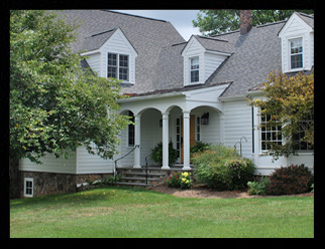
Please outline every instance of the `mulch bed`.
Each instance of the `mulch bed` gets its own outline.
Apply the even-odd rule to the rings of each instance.
[[[256,198],[267,197],[271,197],[273,196],[268,196],[250,195],[245,191],[219,191],[208,189],[201,185],[196,185],[191,189],[185,190],[178,188],[171,188],[166,186],[166,184],[162,184],[160,185],[154,186],[151,190],[168,194],[180,197],[184,197],[205,198],[218,198],[216,199],[225,198]],[[288,196],[314,196],[314,194],[312,193],[303,193],[305,194],[289,195],[285,195]]]

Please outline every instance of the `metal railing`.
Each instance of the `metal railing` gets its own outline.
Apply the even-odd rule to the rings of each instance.
[[[113,174],[114,172],[114,178],[116,184],[117,169],[117,161],[121,160],[128,156],[130,154],[137,148],[139,147],[140,149],[140,145],[135,145],[128,153],[121,157],[115,160],[114,161],[114,170]]]
[[[235,143],[234,147],[235,151],[237,149],[236,146],[238,143],[240,146],[240,155],[242,158],[242,139],[246,140],[244,141],[247,142],[247,138],[244,136],[243,135],[240,139],[240,141]]]

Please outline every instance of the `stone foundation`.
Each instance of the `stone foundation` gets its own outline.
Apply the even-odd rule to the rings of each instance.
[[[84,174],[80,175],[70,174],[50,173],[44,172],[27,172],[22,171],[20,178],[20,197],[23,198],[24,196],[24,178],[33,178],[33,197],[67,193],[72,193],[77,191],[77,184],[101,179],[113,175],[111,174]]]

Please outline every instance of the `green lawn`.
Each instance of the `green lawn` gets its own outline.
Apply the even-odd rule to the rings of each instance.
[[[242,199],[214,199],[182,198],[142,189],[133,189],[113,187],[107,187],[72,194],[48,196],[29,199],[19,199],[10,201],[10,237],[74,237],[101,237],[105,238],[112,237],[214,237],[218,238],[267,237],[294,237],[305,238],[314,236],[314,197],[277,197]]]

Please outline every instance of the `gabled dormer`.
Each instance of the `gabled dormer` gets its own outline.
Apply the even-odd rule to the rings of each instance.
[[[86,38],[84,42],[84,46],[87,51],[81,54],[87,56],[87,61],[90,66],[99,76],[108,78],[112,77],[122,81],[124,83],[135,84],[135,60],[137,56],[137,52],[133,46],[120,28],[115,28],[110,30],[99,33],[94,34],[91,36]]]
[[[183,71],[184,75],[184,84],[185,86],[205,83],[209,77],[220,65],[227,57],[231,55],[231,49],[228,41],[214,38],[192,35],[186,46],[184,48],[181,54],[182,54],[184,62],[184,67]]]
[[[304,70],[310,70],[314,64],[314,17],[300,13],[294,12],[283,27],[278,34],[281,39],[282,65],[282,70],[284,73],[288,72],[292,72]]]

